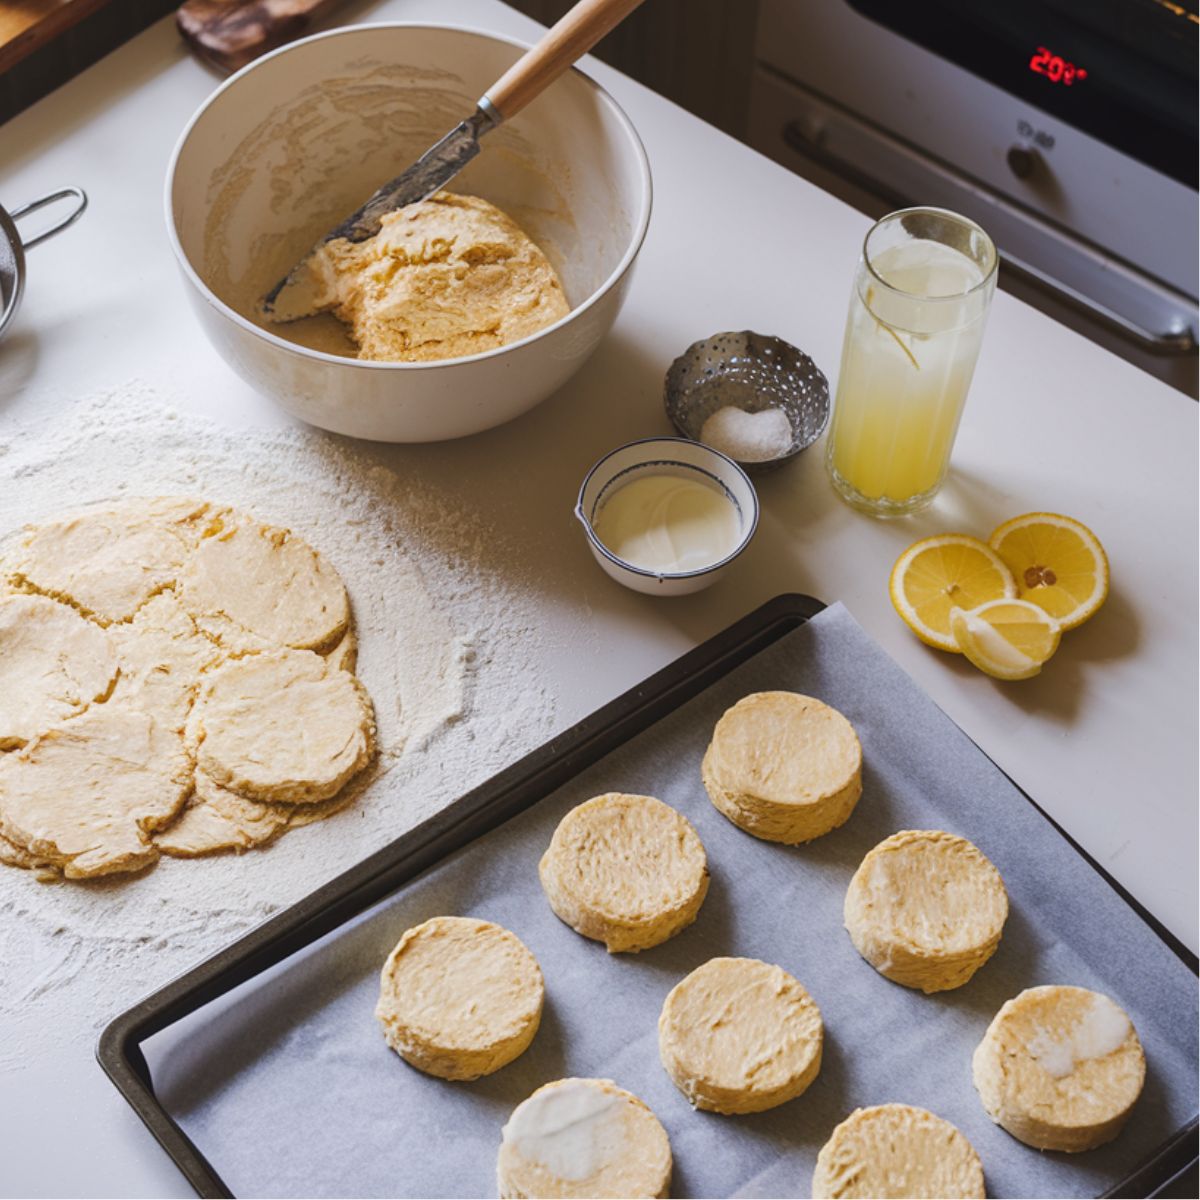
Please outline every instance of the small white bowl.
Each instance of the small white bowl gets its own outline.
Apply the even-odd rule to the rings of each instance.
[[[296,41],[257,60],[228,79],[202,105],[183,132],[167,170],[166,225],[196,316],[217,351],[245,381],[303,421],[345,435],[389,442],[425,442],[466,436],[515,418],[560,388],[588,357],[617,317],[651,216],[651,178],[646,154],[632,123],[608,92],[576,68],[566,73],[516,118],[489,134],[479,155],[452,184],[453,189],[487,198],[516,219],[548,256],[561,277],[571,311],[556,322],[514,344],[446,361],[393,363],[360,360],[289,340],[289,327],[266,327],[256,316],[257,299],[328,229],[473,110],[476,100],[525,50],[521,44],[472,29],[414,24],[349,26]]]
[[[682,595],[696,592],[710,586],[726,573],[730,563],[746,549],[756,529],[759,516],[759,503],[756,491],[745,471],[729,457],[707,446],[685,438],[663,437],[633,441],[607,454],[590,469],[581,486],[575,513],[585,530],[593,557],[610,577],[633,590],[652,595]],[[598,537],[593,524],[605,500],[616,490],[642,474],[698,475],[721,489],[737,509],[741,530],[739,541],[731,553],[711,565],[691,571],[659,573],[629,564],[611,552]]]

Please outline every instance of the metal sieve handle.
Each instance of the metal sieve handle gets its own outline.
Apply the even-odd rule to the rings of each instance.
[[[88,204],[87,196],[81,188],[69,187],[40,197],[10,212],[11,218],[16,221],[41,209],[64,199],[73,198],[76,202],[71,211],[57,222],[28,241],[22,240],[23,249],[28,250],[54,236],[72,224],[82,215]]]

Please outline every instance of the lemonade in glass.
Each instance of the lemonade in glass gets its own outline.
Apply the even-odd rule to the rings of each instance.
[[[850,505],[877,516],[898,516],[920,511],[932,501],[943,481],[978,354],[997,275],[997,252],[989,236],[974,222],[944,209],[914,208],[889,214],[874,225],[865,239],[850,306],[826,460],[834,487]]]

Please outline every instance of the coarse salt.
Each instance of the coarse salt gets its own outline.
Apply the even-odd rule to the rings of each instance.
[[[702,442],[738,461],[747,462],[762,462],[780,457],[788,452],[793,442],[793,430],[787,414],[780,408],[767,408],[758,412],[749,412],[731,404],[717,410],[705,421],[700,434]]]

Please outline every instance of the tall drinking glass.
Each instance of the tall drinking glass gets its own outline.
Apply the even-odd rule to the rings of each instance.
[[[826,460],[834,488],[852,506],[876,516],[904,516],[927,507],[943,483],[970,382],[972,378],[997,277],[997,253],[991,238],[974,222],[946,210],[913,207],[885,216],[868,231],[858,266],[847,325]]]

